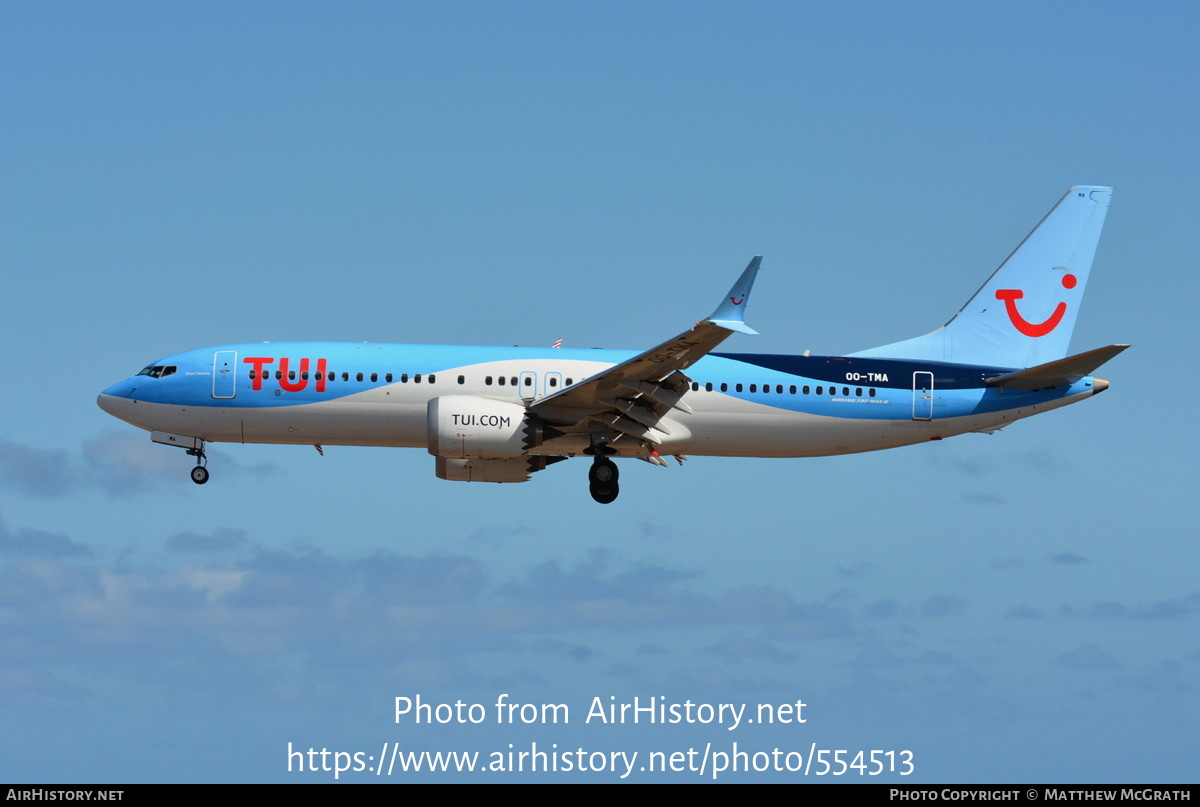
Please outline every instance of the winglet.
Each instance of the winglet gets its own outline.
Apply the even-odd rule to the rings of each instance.
[[[761,256],[755,256],[718,307],[706,321],[730,330],[752,335],[758,333],[745,324],[744,319],[745,308],[761,262]]]

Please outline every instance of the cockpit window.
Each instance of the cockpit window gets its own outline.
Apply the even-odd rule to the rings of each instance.
[[[138,373],[139,376],[143,375],[155,378],[163,377],[174,374],[177,370],[177,367],[173,365],[161,366],[148,366]]]

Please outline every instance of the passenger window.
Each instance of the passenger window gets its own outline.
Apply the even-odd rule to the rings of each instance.
[[[815,391],[818,396],[823,394],[823,386],[817,386]]]
[[[307,371],[302,371],[301,376],[302,379],[307,381],[309,378],[309,372]]]
[[[490,386],[492,385],[493,381],[493,377],[491,376],[486,376],[485,379],[485,385]]]
[[[364,379],[364,375],[361,371],[356,374],[356,380],[361,383]]]
[[[528,376],[524,376],[524,386],[528,387],[532,385],[532,377]]]
[[[792,395],[796,395],[797,391],[797,389],[796,385],[790,385],[789,390],[790,394]]]
[[[776,385],[776,393],[778,394],[782,394],[783,392],[783,385]],[[792,389],[792,393],[794,394],[794,386]]]
[[[505,386],[506,384],[506,377],[502,376],[498,378],[498,382],[499,386]]]
[[[557,387],[557,378],[552,376],[549,380],[549,384],[551,388]]]
[[[696,382],[692,382],[691,387],[692,391],[698,391],[700,385]]]
[[[869,388],[868,392],[869,396],[870,397],[874,398],[876,396],[876,392],[875,388]]]
[[[755,384],[750,384],[749,386],[749,390],[752,394],[753,393],[757,392],[757,385]]]
[[[282,371],[278,370],[275,371],[275,376],[276,380],[281,380],[282,378]]]
[[[856,388],[855,393],[856,397],[861,397],[863,393],[863,392],[862,388]]]
[[[252,380],[256,379],[257,375],[256,370],[252,369],[249,372],[249,378]]]
[[[807,384],[802,387],[802,394],[805,395],[809,395],[810,393],[810,388]]]
[[[711,382],[706,382],[705,387],[706,391],[710,392],[713,391],[713,383]]]
[[[436,380],[435,374],[431,374],[427,376],[427,383],[432,384],[434,384]]]
[[[385,376],[385,380],[388,384],[393,382],[393,374],[388,372]]]
[[[728,390],[728,386],[727,382],[721,382],[720,387],[720,391],[723,392],[727,392]]]
[[[349,373],[347,372],[343,372],[342,375],[342,381],[345,381],[344,382],[349,380]]]
[[[567,378],[566,381],[566,385],[569,386],[574,383],[572,378]]]
[[[736,392],[740,392],[739,393],[743,391],[743,384],[738,382],[735,386],[735,388]]]
[[[407,373],[401,374],[400,379],[401,383],[406,383],[409,381],[409,377]]]
[[[413,377],[413,382],[416,383],[420,383],[421,381],[421,374],[414,374]]]
[[[847,387],[843,387],[842,389],[842,393],[843,397],[848,397],[849,395],[849,388]]]
[[[465,376],[460,374],[457,378],[457,383],[462,386],[465,382]]]

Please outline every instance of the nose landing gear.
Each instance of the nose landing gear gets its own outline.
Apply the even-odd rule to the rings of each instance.
[[[613,503],[619,494],[619,470],[616,464],[606,457],[596,456],[589,471],[589,488],[592,498],[597,502],[603,504]]]
[[[204,449],[203,441],[201,440],[198,447],[187,449],[186,453],[190,456],[196,456],[196,466],[192,468],[190,475],[193,482],[198,485],[204,485],[209,479],[210,475],[206,467],[207,458]]]
[[[185,449],[187,455],[196,457],[196,465],[189,474],[193,482],[198,485],[204,485],[209,479],[209,473],[206,467],[207,459],[204,439],[198,437],[171,433],[156,430],[151,432],[151,440],[156,443]]]

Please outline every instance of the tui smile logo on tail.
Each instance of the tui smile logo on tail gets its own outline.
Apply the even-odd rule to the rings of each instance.
[[[1026,320],[1020,313],[1017,307],[1016,301],[1024,297],[1023,291],[1018,289],[1000,289],[995,292],[996,298],[1005,302],[1006,311],[1010,320],[1016,329],[1023,334],[1030,337],[1039,337],[1047,335],[1058,326],[1067,310],[1067,302],[1059,302],[1050,317],[1040,323],[1032,323]],[[1065,274],[1061,281],[1063,287],[1069,290],[1076,286],[1077,280],[1073,274]]]

